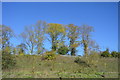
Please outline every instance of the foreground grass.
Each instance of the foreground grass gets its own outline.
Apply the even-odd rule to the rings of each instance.
[[[117,78],[118,76],[118,62],[117,58],[100,58],[100,59],[96,66],[86,66],[83,64],[78,64],[74,62],[75,58],[75,57],[60,56],[59,54],[56,59],[57,60],[46,61],[48,60],[41,60],[41,56],[27,56],[23,55],[21,56],[16,56],[17,63],[15,67],[12,69],[7,70],[3,70],[3,78],[61,78],[59,77],[66,78]]]

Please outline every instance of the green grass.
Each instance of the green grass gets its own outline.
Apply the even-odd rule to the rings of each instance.
[[[12,69],[7,70],[3,70],[3,78],[60,78],[58,77],[67,78],[105,78],[103,77],[108,78],[117,78],[118,76],[118,62],[117,58],[100,58],[97,64],[95,65],[97,66],[92,66],[88,67],[83,65],[84,64],[78,64],[74,62],[75,58],[76,57],[71,57],[61,56],[57,56],[56,60],[46,61],[47,60],[43,60],[42,61],[41,56],[28,56],[23,55],[19,56],[16,56],[17,63],[15,67]]]

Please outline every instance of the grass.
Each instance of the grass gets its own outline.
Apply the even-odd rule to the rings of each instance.
[[[118,76],[118,62],[117,58],[100,58],[97,64],[95,65],[97,66],[93,66],[87,67],[89,66],[84,66],[84,64],[78,64],[74,62],[75,58],[76,57],[60,56],[59,54],[55,60],[42,60],[41,57],[42,57],[41,55],[37,56],[32,56],[20,55],[22,56],[18,55],[20,56],[16,56],[17,63],[15,67],[12,69],[3,70],[3,74],[2,77],[5,78],[60,78],[58,77],[67,78],[105,78],[103,77],[108,78],[117,78]]]

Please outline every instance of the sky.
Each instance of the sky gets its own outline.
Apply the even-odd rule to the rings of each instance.
[[[102,51],[109,47],[110,51],[118,51],[118,3],[116,2],[3,2],[2,5],[2,23],[7,26],[11,27],[16,35],[18,35],[22,32],[24,31],[24,27],[29,25],[34,24],[39,20],[42,20],[48,22],[46,23],[51,23],[68,24],[74,24],[80,26],[84,24],[86,24],[92,26],[93,26],[94,30],[95,30],[92,34],[91,39],[95,40],[99,45]],[[21,39],[12,38],[11,41],[12,42],[14,46],[19,44],[21,43]],[[44,41],[45,45],[44,45],[47,50],[50,50],[51,46],[51,45],[48,41]],[[76,49],[78,50],[77,54],[82,55],[83,53],[82,49],[79,47]]]

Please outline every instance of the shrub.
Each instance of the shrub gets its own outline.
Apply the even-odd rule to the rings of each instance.
[[[89,66],[88,65],[84,60],[81,59],[83,58],[77,57],[76,57],[74,61],[74,62],[85,66]]]
[[[15,57],[7,51],[3,51],[2,54],[2,69],[8,69],[14,67],[16,63]]]
[[[74,62],[76,62],[76,63],[85,65],[89,67],[93,66],[97,66],[98,62],[99,62],[99,58],[100,58],[99,54],[95,52],[93,52],[87,56],[80,57],[76,57]]]
[[[114,51],[111,52],[112,57],[118,57],[118,52]]]
[[[109,57],[110,55],[109,50],[105,50],[107,51],[103,51],[101,54],[102,57]]]
[[[7,47],[3,49],[2,52],[2,69],[7,69],[11,68],[15,66],[16,62],[14,55],[11,54],[11,48],[9,47]]]
[[[55,51],[49,51],[44,54],[46,55],[43,55],[42,59],[45,60],[51,60],[56,59],[56,56]]]
[[[76,57],[74,61],[74,62],[79,63],[85,63],[85,61],[83,61],[80,57]]]
[[[118,58],[120,58],[120,52],[118,52]]]
[[[97,66],[98,62],[99,62],[100,56],[98,53],[99,52],[93,51],[92,50],[91,54],[84,58],[87,64],[95,66]]]
[[[68,47],[64,46],[60,47],[58,50],[58,54],[64,55],[68,53],[69,50]]]

